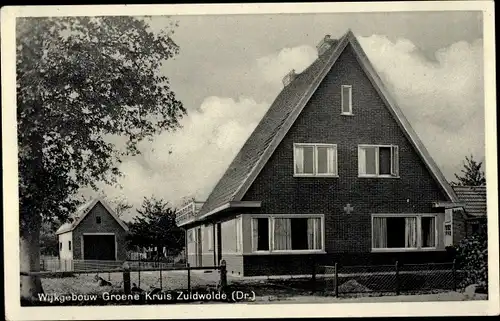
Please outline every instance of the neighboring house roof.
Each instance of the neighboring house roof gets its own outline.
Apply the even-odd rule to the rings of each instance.
[[[349,43],[352,47],[360,64],[387,107],[436,180],[440,184],[450,201],[454,202],[458,200],[453,190],[433,160],[401,111],[392,99],[358,42],[350,29],[345,35],[335,42],[306,69],[281,91],[261,121],[243,146],[211,193],[200,211],[200,217],[215,212],[225,204],[241,200],[273,153],[292,126],[318,87]]]
[[[97,203],[101,203],[109,213],[118,223],[125,231],[128,231],[128,227],[108,205],[109,204],[98,198],[89,201],[85,203],[79,207],[77,209],[70,217],[73,221],[62,224],[56,232],[56,234],[60,234],[68,232],[74,230],[83,220],[97,204]]]
[[[486,190],[486,186],[453,186],[453,188],[458,197],[461,202],[465,203],[465,210],[468,215],[472,217],[479,217],[486,216],[487,210]]]

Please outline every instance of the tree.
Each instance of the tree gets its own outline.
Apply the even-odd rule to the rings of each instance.
[[[460,241],[460,243],[455,247],[457,262],[459,269],[463,271],[464,275],[460,285],[461,287],[465,287],[471,284],[476,284],[487,289],[488,283],[488,255],[487,234],[487,230],[484,224],[483,227],[479,229],[478,233],[470,236]]]
[[[454,175],[458,181],[453,183],[454,185],[467,186],[477,186],[486,185],[486,180],[484,172],[481,169],[483,162],[476,162],[471,154],[470,158],[466,156],[463,166],[464,167],[461,171],[462,175],[460,176],[456,174]]]
[[[129,203],[125,197],[116,197],[113,199],[109,198],[102,190],[99,195],[100,195],[100,198],[104,200],[110,204],[113,208],[115,212],[120,218],[128,211],[133,208],[133,205]]]
[[[59,246],[58,237],[55,233],[56,229],[56,225],[49,223],[43,223],[41,227],[40,238],[40,252],[42,255],[53,256],[58,256],[59,252]]]
[[[170,254],[176,255],[180,253],[184,246],[184,230],[176,225],[175,221],[176,215],[176,211],[170,207],[169,203],[162,200],[153,197],[149,198],[144,198],[141,208],[137,210],[138,215],[134,217],[132,221],[129,225],[129,246],[136,246],[148,247],[152,246],[161,249],[165,247]]]
[[[155,33],[150,29],[148,18],[102,16],[98,17],[66,17],[20,18],[16,19],[17,127],[19,154],[20,250],[21,271],[39,271],[40,250],[39,244],[41,222],[59,219],[63,223],[82,201],[76,195],[81,187],[89,186],[97,190],[96,182],[114,183],[121,173],[118,166],[123,156],[140,154],[137,144],[144,139],[151,139],[164,130],[173,130],[179,126],[178,120],[185,114],[185,109],[172,92],[167,77],[160,74],[159,69],[165,61],[178,53],[178,47],[168,34],[175,26],[166,27],[161,33]],[[21,298],[31,300],[43,291],[39,277],[21,276]],[[126,141],[124,148],[119,148],[110,141],[109,137],[123,137]]]

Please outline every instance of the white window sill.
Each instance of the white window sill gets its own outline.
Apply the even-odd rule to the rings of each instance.
[[[287,255],[306,254],[325,254],[327,253],[323,250],[290,250],[280,251],[277,250],[273,251],[257,251],[249,253],[245,253],[245,255]]]
[[[342,112],[341,115],[344,116],[354,116],[354,114],[352,113]]]
[[[386,175],[358,175],[358,178],[391,178],[396,179],[400,178],[400,176]]]
[[[442,251],[445,249],[438,249],[434,247],[430,248],[372,248],[371,251],[373,253],[377,253],[377,252],[381,253],[388,252],[386,253],[395,252],[427,252],[438,251]]]
[[[339,176],[340,175],[328,174],[294,174],[294,177],[302,177],[317,178],[315,177],[324,178],[338,178]]]

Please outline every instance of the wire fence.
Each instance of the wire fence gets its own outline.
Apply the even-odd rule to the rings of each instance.
[[[363,293],[377,293],[381,294],[386,293],[392,293],[398,295],[402,293],[416,293],[424,291],[437,290],[456,290],[459,283],[460,283],[461,271],[457,271],[454,262],[447,263],[403,264],[397,262],[393,265],[361,266],[343,266],[336,264],[329,266],[324,266],[324,277],[315,288],[336,296]]]

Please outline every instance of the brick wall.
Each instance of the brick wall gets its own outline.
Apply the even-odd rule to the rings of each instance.
[[[126,233],[116,220],[112,217],[101,203],[97,203],[95,207],[87,215],[73,231],[73,241],[74,245],[73,250],[73,259],[83,259],[81,240],[84,233],[115,233],[117,250],[117,260],[126,260]],[[96,224],[96,216],[101,216],[101,224]]]
[[[371,213],[427,213],[434,212],[430,202],[439,201],[448,201],[445,195],[430,173],[385,106],[353,55],[352,49],[348,47],[311,99],[244,197],[244,201],[262,201],[262,208],[253,212],[266,214],[273,213],[325,213],[326,249],[329,253],[357,253],[363,258],[371,250]],[[315,178],[293,177],[293,143],[333,143],[338,145],[338,178]],[[399,146],[399,158],[400,178],[358,178],[357,150],[358,144],[395,144]],[[340,89],[342,84],[353,85],[353,116],[341,116]],[[343,209],[348,202],[355,210],[350,214],[346,214]],[[248,263],[266,259],[256,258],[249,258]],[[392,253],[385,255],[391,257],[396,255]],[[426,255],[420,257],[425,260]]]

